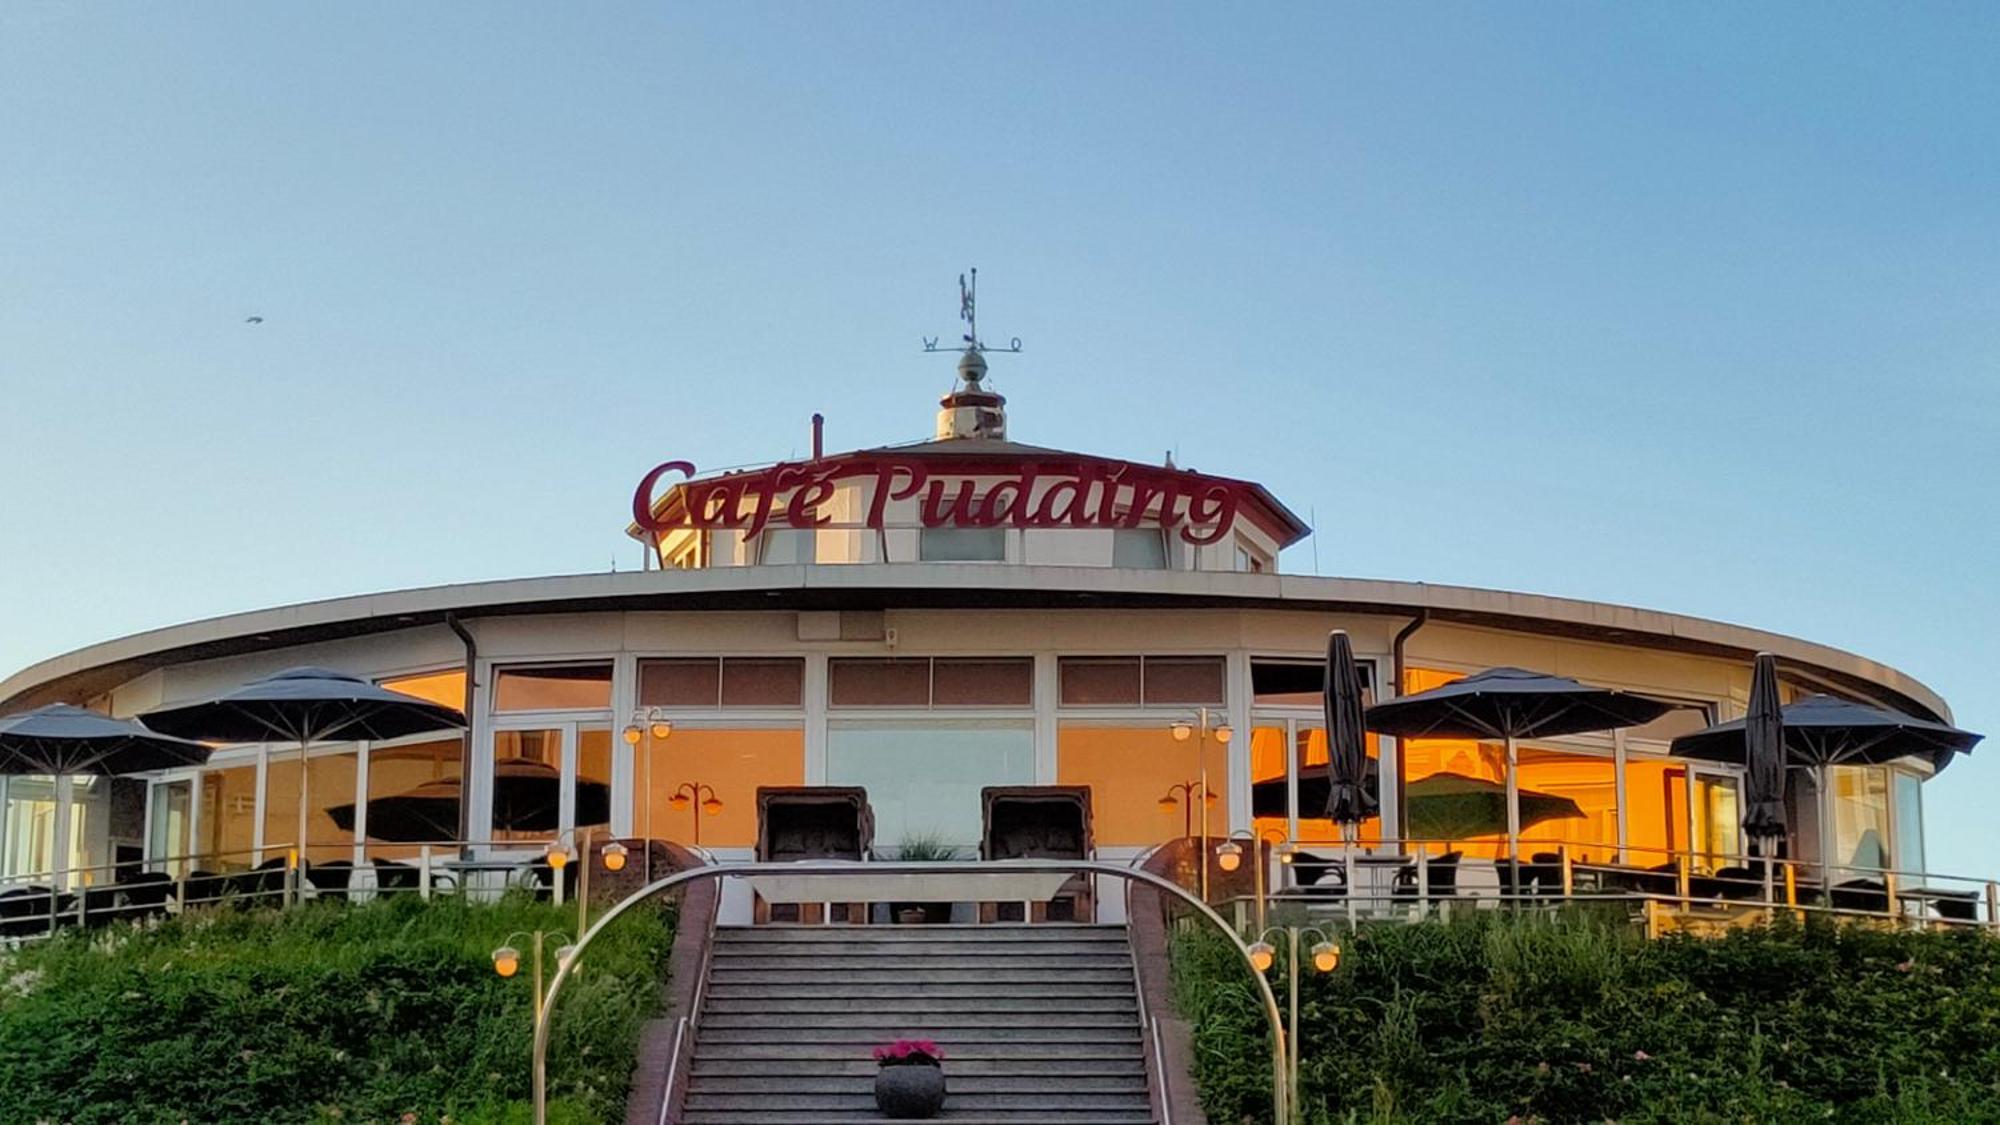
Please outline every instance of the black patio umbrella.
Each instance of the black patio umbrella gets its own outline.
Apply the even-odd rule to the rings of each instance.
[[[1835,765],[1880,765],[1904,757],[1924,757],[1940,769],[1956,754],[1970,751],[1984,736],[1944,724],[1826,695],[1814,695],[1779,709],[1785,766],[1814,770],[1819,792],[1825,792],[1828,768]],[[1747,718],[1721,723],[1673,740],[1670,750],[1675,756],[1732,764],[1746,762],[1753,734]],[[1822,878],[1830,876],[1830,856],[1821,848]]]
[[[367,834],[370,839],[402,843],[449,841],[457,836],[463,785],[458,777],[427,782],[401,794],[368,800]],[[496,762],[493,799],[493,829],[520,832],[554,832],[559,826],[561,775],[556,768],[529,758],[512,758]],[[609,786],[604,782],[581,778],[576,782],[576,824],[598,824],[610,820]],[[330,807],[326,811],[340,828],[352,831],[357,806],[351,803]]]
[[[1788,828],[1783,799],[1785,775],[1784,726],[1780,706],[1775,655],[1760,652],[1755,659],[1744,729],[1745,792],[1742,825],[1746,837],[1761,842],[1784,837]]]
[[[1380,802],[1366,784],[1368,768],[1360,680],[1348,635],[1340,629],[1329,633],[1323,693],[1329,756],[1325,772],[1328,790],[1324,806],[1330,819],[1341,826],[1343,839],[1354,840],[1361,822],[1376,814]]]
[[[1285,818],[1290,815],[1287,777],[1279,775],[1252,784],[1252,815],[1259,818]],[[1309,773],[1301,771],[1297,779],[1298,807],[1302,816],[1310,816],[1309,810],[1329,808],[1330,784],[1326,771],[1316,770]],[[1379,805],[1379,767],[1375,759],[1366,759],[1362,783],[1372,808]]]
[[[203,764],[211,750],[201,743],[160,734],[134,721],[116,719],[76,706],[57,703],[0,718],[0,775],[62,775],[91,774],[112,776]]]
[[[148,726],[171,734],[217,742],[297,742],[301,764],[297,844],[302,850],[307,836],[309,773],[304,764],[311,745],[332,740],[382,740],[463,727],[466,719],[457,709],[389,689],[345,673],[317,667],[294,667],[242,686],[214,698],[160,709],[141,716]]]
[[[1510,856],[1517,848],[1520,829],[1516,792],[1516,740],[1616,729],[1646,723],[1673,709],[1671,704],[1636,695],[1586,685],[1572,679],[1503,666],[1482,671],[1430,690],[1375,704],[1365,712],[1368,729],[1404,738],[1493,738],[1505,741],[1509,814],[1507,831]]]

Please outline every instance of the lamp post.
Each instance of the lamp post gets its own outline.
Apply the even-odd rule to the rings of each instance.
[[[558,938],[561,942],[556,951],[558,966],[568,963],[575,949],[568,935],[557,932],[552,934],[539,929],[534,931],[517,931],[506,936],[491,955],[492,964],[497,974],[503,978],[513,978],[520,968],[521,953],[513,943],[516,938],[527,938],[531,941],[533,1004],[531,1011],[531,1027],[538,1033],[544,996],[543,971],[543,953],[545,941],[548,937]]]
[[[1317,940],[1308,948],[1315,971],[1325,974],[1335,971],[1341,962],[1341,949],[1326,932],[1317,928],[1288,925],[1261,930],[1258,939],[1248,947],[1252,965],[1260,972],[1267,972],[1274,962],[1276,950],[1271,941],[1272,936],[1281,936],[1287,944],[1288,1003],[1286,1072],[1289,1085],[1286,1101],[1294,1120],[1303,1120],[1299,1099],[1299,1041],[1300,948],[1304,937],[1309,936]]]
[[[693,808],[691,844],[698,847],[700,842],[700,819],[703,814],[712,816],[720,813],[724,806],[713,787],[700,781],[683,782],[670,797],[670,806],[677,811]]]
[[[653,878],[651,865],[652,851],[652,834],[650,818],[652,803],[652,752],[654,745],[670,738],[673,732],[672,719],[660,708],[649,708],[643,712],[636,712],[622,733],[625,742],[634,748],[636,759],[643,759],[645,766],[643,783],[636,783],[639,761],[634,762],[635,787],[641,798],[645,882],[650,884]],[[650,736],[651,741],[641,745]]]
[[[587,910],[589,898],[589,879],[592,866],[590,859],[590,842],[602,826],[592,825],[561,832],[544,850],[552,871],[552,892],[559,906],[561,902],[561,878],[564,868],[574,858],[563,844],[565,837],[576,840],[581,864],[577,896],[578,932],[587,929]],[[601,861],[608,872],[619,872],[625,867],[629,852],[622,843],[612,839],[599,851]]]
[[[1280,863],[1289,867],[1296,855],[1296,845],[1284,834],[1273,829],[1254,834],[1246,830],[1236,831],[1215,849],[1217,866],[1225,873],[1234,872],[1243,863],[1245,844],[1249,845],[1253,876],[1255,924],[1259,932],[1265,928],[1267,911],[1266,872],[1260,845],[1267,843],[1276,844],[1274,851]]]
[[[1205,747],[1212,733],[1219,744],[1227,746],[1233,735],[1233,728],[1226,723],[1215,721],[1221,717],[1206,706],[1199,708],[1194,723],[1184,719],[1174,721],[1170,726],[1175,741],[1196,740],[1199,790],[1205,796],[1201,807],[1200,876],[1199,880],[1201,897],[1206,901],[1208,897],[1208,841],[1209,835],[1208,807],[1215,797],[1209,785]]]

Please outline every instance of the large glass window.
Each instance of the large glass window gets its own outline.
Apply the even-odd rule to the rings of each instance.
[[[768,528],[759,535],[760,547],[757,561],[765,565],[790,565],[815,563],[816,559],[816,532],[812,529],[781,527]]]
[[[201,870],[220,872],[243,870],[253,865],[253,850],[257,825],[257,768],[254,762],[204,770],[200,776],[199,844],[195,866]],[[283,836],[287,839],[297,833],[288,829]]]
[[[498,841],[545,841],[553,839],[558,829],[560,812],[562,749],[565,731],[561,728],[495,731],[493,739],[493,779],[490,809],[491,839]]]
[[[829,662],[829,705],[837,708],[1026,707],[1032,704],[1033,664],[1030,658],[836,658]]]
[[[352,859],[353,828],[341,828],[330,810],[354,804],[356,798],[357,754],[351,751],[313,755],[307,760],[308,780],[305,858],[313,863]],[[299,759],[296,752],[271,751],[266,769],[266,792],[263,811],[266,858],[281,854],[299,840]]]
[[[1919,873],[1927,870],[1925,850],[1920,779],[1917,775],[1903,770],[1892,773],[1895,805],[1895,840],[1893,856],[1897,870],[1908,873]]]
[[[465,708],[466,675],[463,668],[444,671],[392,678],[381,681],[383,687],[455,709]]]
[[[932,836],[972,854],[980,839],[982,822],[980,791],[985,786],[1031,784],[1035,778],[1033,729],[1031,723],[954,722],[932,719],[915,722],[871,721],[837,721],[828,725],[827,784],[865,786],[876,820],[876,843],[891,848],[914,836]]]
[[[919,545],[919,560],[926,562],[999,562],[1005,560],[1005,528],[975,528],[927,527],[920,530]]]
[[[610,708],[612,671],[610,663],[576,664],[502,667],[497,672],[493,706],[496,711],[599,710]]]
[[[1201,832],[1203,804],[1207,807],[1209,835],[1227,835],[1228,748],[1212,735],[1202,744],[1193,738],[1177,741],[1165,721],[1064,720],[1058,728],[1058,783],[1091,786],[1095,837],[1100,846],[1144,846]],[[1208,800],[1190,802],[1190,793],[1200,798],[1203,765],[1207,770]]]
[[[752,847],[757,829],[756,791],[760,787],[796,786],[804,783],[803,731],[799,728],[711,728],[679,724],[664,741],[646,736],[635,749],[633,824],[641,837],[673,840],[711,847]],[[703,807],[711,795],[721,806]]]
[[[55,867],[55,820],[57,811],[53,778],[42,776],[17,776],[0,779],[5,786],[4,820],[0,820],[0,875],[10,879],[43,876]]]
[[[163,871],[176,878],[183,876],[190,868],[187,858],[193,850],[192,827],[193,793],[192,782],[188,780],[175,780],[154,784],[152,791],[152,807],[148,843],[148,855],[157,861],[154,870]]]
[[[639,706],[684,709],[746,708],[796,708],[802,705],[804,661],[800,658],[744,657],[710,658],[645,659],[639,666]]]
[[[1830,768],[1833,797],[1834,857],[1837,864],[1851,868],[1854,875],[1872,875],[1890,866],[1888,771],[1881,767],[1834,766]]]
[[[1141,569],[1164,569],[1169,565],[1165,535],[1159,528],[1122,528],[1113,530],[1113,554],[1112,563],[1114,567]]]
[[[373,748],[369,754],[367,838],[371,858],[407,859],[419,854],[422,844],[458,840],[463,790],[461,775],[462,742],[455,738]],[[391,841],[408,846],[384,847],[381,841]]]
[[[1603,863],[1615,861],[1618,835],[1617,772],[1613,756],[1575,752],[1547,747],[1516,746],[1517,796],[1520,806],[1522,853],[1530,857],[1566,846],[1577,861]]]
[[[1692,862],[1695,871],[1712,874],[1719,869],[1742,863],[1740,781],[1736,775],[1711,771],[1697,771],[1694,778],[1692,837],[1694,842]]]
[[[577,759],[573,821],[575,829],[606,826],[610,821],[612,769],[612,736],[609,727],[580,727],[577,731]]]
[[[1636,866],[1654,867],[1675,862],[1674,857],[1688,849],[1687,764],[1663,757],[1648,757],[1628,753],[1625,767],[1628,862]]]
[[[1225,700],[1225,669],[1222,657],[1198,656],[1074,656],[1059,659],[1060,702],[1065,707],[1128,706],[1221,706]]]

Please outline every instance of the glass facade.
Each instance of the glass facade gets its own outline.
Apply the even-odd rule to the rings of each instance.
[[[706,847],[750,848],[756,843],[757,823],[756,792],[758,788],[804,785],[804,734],[801,728],[704,727],[677,725],[664,741],[645,735],[635,749],[633,825],[639,836],[699,843]],[[712,794],[722,804],[711,812],[692,796]],[[691,795],[676,807],[679,794]]]
[[[913,837],[931,837],[959,848],[969,858],[976,854],[983,821],[980,790],[989,785],[1032,784],[1035,780],[1033,723],[1027,722],[924,720],[900,722],[884,720],[837,720],[828,725],[826,783],[866,787],[876,820],[876,844],[892,848]]]
[[[1833,863],[1838,868],[1846,868],[1849,876],[1874,875],[1890,867],[1889,794],[1888,770],[1881,767],[1834,766],[1829,772],[1832,797]]]
[[[1145,846],[1201,832],[1201,806],[1189,804],[1188,793],[1200,794],[1203,766],[1207,770],[1209,835],[1228,835],[1228,749],[1211,734],[1202,753],[1196,739],[1176,740],[1167,722],[1158,718],[1139,721],[1067,719],[1058,724],[1057,784],[1091,786],[1096,840],[1100,846]]]

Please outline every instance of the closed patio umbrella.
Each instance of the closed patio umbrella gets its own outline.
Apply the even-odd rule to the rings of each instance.
[[[1323,693],[1328,747],[1326,774],[1328,789],[1325,805],[1328,817],[1341,826],[1343,839],[1351,842],[1356,838],[1360,823],[1377,813],[1379,801],[1366,784],[1369,763],[1366,752],[1366,735],[1363,725],[1363,703],[1359,677],[1348,634],[1339,629],[1329,633]]]
[[[1368,729],[1405,738],[1493,738],[1505,742],[1509,855],[1517,851],[1521,822],[1516,794],[1516,740],[1614,729],[1644,724],[1671,710],[1673,705],[1641,696],[1586,685],[1572,679],[1503,666],[1479,672],[1433,689],[1375,704],[1365,714]]]
[[[223,742],[279,742],[298,743],[300,766],[297,842],[302,857],[307,835],[309,774],[305,756],[314,743],[338,740],[382,740],[463,727],[466,719],[457,709],[389,689],[345,673],[317,667],[293,667],[212,698],[159,709],[141,716],[151,728],[186,737]]]
[[[1745,719],[1745,787],[1742,825],[1745,835],[1756,844],[1762,864],[1766,902],[1773,899],[1773,872],[1770,860],[1777,853],[1773,842],[1786,836],[1787,820],[1784,805],[1785,760],[1783,721],[1780,706],[1775,655],[1759,652],[1754,661],[1748,710]]]
[[[1925,758],[1941,769],[1955,754],[1968,752],[1984,737],[1949,725],[1822,694],[1798,701],[1779,709],[1785,766],[1814,770],[1820,792],[1825,794],[1829,767],[1836,765],[1880,765],[1905,757]],[[1732,764],[1746,761],[1751,734],[1747,717],[1715,725],[1673,740],[1670,750],[1675,756]],[[1822,879],[1830,881],[1831,849],[1821,846]]]

